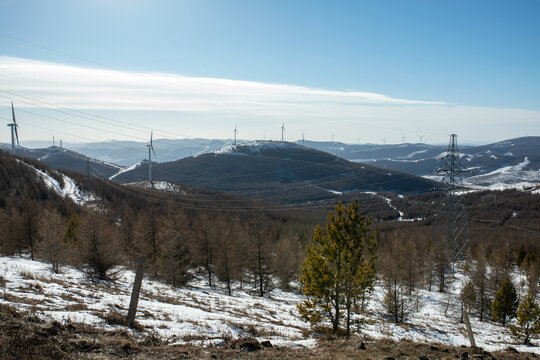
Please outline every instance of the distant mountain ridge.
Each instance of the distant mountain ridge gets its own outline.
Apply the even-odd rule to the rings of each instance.
[[[540,137],[532,136],[505,140],[491,144],[476,146],[464,145],[459,148],[462,162],[471,172],[464,174],[466,186],[489,189],[520,188],[540,186]],[[446,150],[446,145],[432,145],[421,143],[390,144],[386,145],[374,144],[347,144],[336,142],[318,142],[306,140],[294,142],[299,146],[303,144],[307,147],[323,151],[353,162],[368,164],[382,168],[434,179],[438,179],[432,172],[443,164],[442,159]],[[136,142],[107,141],[99,143],[77,144],[68,145],[69,149],[80,152],[80,156],[99,159],[109,165],[118,164],[124,166],[145,165],[147,157],[146,143]],[[232,145],[233,140],[182,139],[178,140],[158,139],[153,142],[158,156],[154,161],[169,162],[188,157],[196,157],[210,152],[222,151]],[[99,160],[95,160],[95,175],[104,178],[114,176],[119,170],[109,169],[103,170]],[[57,161],[51,162],[54,158],[43,161],[54,167],[67,166],[72,170],[86,172],[86,168],[67,162],[63,165]],[[37,149],[25,156],[36,157],[41,150]],[[238,141],[238,145],[250,143],[245,141]]]
[[[442,165],[441,158],[446,153],[447,145],[432,145],[420,143],[413,144],[409,143],[394,145],[359,144],[359,145],[328,142],[316,142],[306,141],[306,146],[331,153],[355,162],[369,163],[377,166],[423,176],[429,175],[433,170]],[[530,162],[529,167],[532,171],[540,169],[540,137],[522,137],[480,146],[459,146],[459,151],[463,164],[474,172],[469,175],[470,176],[488,173],[509,165],[516,165],[522,162],[526,156]]]
[[[91,157],[123,166],[130,166],[148,157],[146,143],[131,141],[113,141],[104,142],[68,145],[70,149],[84,154]],[[155,139],[153,143],[157,156],[157,160],[161,162],[172,161],[191,156],[195,156],[217,150],[228,144],[232,143],[232,140],[222,140],[216,139],[212,140],[204,139],[183,139],[179,140],[161,139]]]
[[[411,175],[363,164],[354,163],[327,153],[289,142],[263,141],[256,141],[248,143],[230,145],[213,152],[169,162],[152,164],[152,172],[154,180],[183,183],[194,186],[229,192],[253,198],[282,203],[300,203],[337,198],[341,194],[359,191],[383,191],[401,193],[417,193],[429,191],[438,186],[436,182]],[[114,177],[115,182],[135,182],[148,179],[148,163],[143,162],[139,165]]]

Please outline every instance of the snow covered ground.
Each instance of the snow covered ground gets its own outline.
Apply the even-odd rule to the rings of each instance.
[[[532,189],[533,193],[540,193],[540,170],[524,170],[529,164],[529,160],[526,156],[522,162],[516,165],[507,166],[485,174],[475,175],[464,179],[463,185],[472,191],[495,190],[504,190],[508,189],[525,190],[529,191]],[[442,175],[425,175],[424,178],[436,181],[442,181]],[[467,191],[461,192],[466,194]],[[468,169],[473,171],[473,168]]]
[[[517,165],[504,167],[486,174],[478,175],[468,178],[464,181],[464,185],[470,188],[484,190],[502,190],[511,188],[523,190],[524,189],[540,185],[540,170],[525,170],[525,167],[530,163],[528,158],[526,156],[523,161]]]
[[[48,174],[22,161],[17,160],[34,170],[38,176],[45,184],[48,187],[64,198],[67,197],[74,201],[76,204],[81,205],[87,204],[90,202],[98,200],[96,196],[92,194],[84,192],[80,190],[74,180],[67,176],[61,173],[59,173],[62,177],[62,184]]]
[[[250,336],[261,340],[269,340],[275,345],[312,347],[317,345],[316,339],[306,333],[310,326],[300,320],[296,305],[303,300],[302,296],[294,293],[275,290],[266,297],[253,296],[236,286],[233,296],[228,296],[223,286],[209,288],[202,279],[196,278],[185,287],[177,288],[152,280],[144,279],[136,320],[147,332],[155,334],[173,344],[189,342],[199,344],[219,343],[226,339]],[[111,311],[126,314],[130,299],[130,289],[135,275],[126,269],[115,283],[90,281],[78,270],[65,266],[60,274],[52,273],[48,264],[23,258],[0,257],[0,276],[5,283],[0,290],[0,303],[9,304],[23,310],[29,311],[42,319],[79,322],[109,330],[115,329],[103,319]],[[405,324],[395,325],[382,315],[381,304],[383,289],[377,285],[374,297],[368,306],[369,314],[364,318],[365,322],[357,329],[359,333],[375,338],[407,339],[415,341],[457,345],[468,344],[464,325],[459,323],[459,302],[457,297],[461,283],[459,275],[448,293],[420,291],[418,297],[419,311],[414,313]],[[512,346],[521,351],[540,353],[540,347],[517,345],[511,337],[508,329],[490,322],[481,322],[472,317],[472,325],[478,346],[490,351]]]

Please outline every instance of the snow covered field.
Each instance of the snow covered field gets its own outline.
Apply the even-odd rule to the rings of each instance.
[[[307,331],[310,327],[299,319],[296,305],[303,300],[302,295],[276,290],[266,297],[253,296],[242,290],[236,288],[232,296],[228,296],[225,289],[219,286],[210,289],[202,279],[195,279],[184,288],[177,288],[155,281],[144,279],[136,321],[148,332],[155,334],[172,344],[189,342],[199,344],[220,343],[227,339],[250,336],[261,340],[270,340],[274,345],[311,347],[316,346],[317,340]],[[0,303],[9,304],[22,310],[29,311],[41,318],[51,320],[79,322],[109,330],[115,329],[103,319],[112,311],[125,315],[129,306],[131,285],[134,278],[133,272],[125,270],[115,283],[90,281],[78,270],[68,267],[62,268],[62,274],[53,274],[48,264],[23,258],[0,257]],[[423,291],[418,294],[419,312],[413,314],[405,324],[395,325],[383,316],[380,303],[383,296],[382,288],[377,286],[374,298],[369,305],[369,313],[364,324],[359,327],[360,334],[375,338],[406,339],[421,342],[431,342],[449,345],[468,345],[465,328],[459,321],[459,302],[457,296],[461,281],[459,275],[449,293],[445,294]],[[535,347],[517,345],[511,337],[508,329],[490,322],[479,322],[473,316],[472,325],[478,346],[490,351],[501,349],[512,346],[521,351],[540,353],[538,341]]]

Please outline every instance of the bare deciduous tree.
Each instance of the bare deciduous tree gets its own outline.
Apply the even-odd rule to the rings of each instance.
[[[57,210],[44,210],[38,222],[38,235],[40,240],[36,245],[36,252],[39,257],[51,263],[52,269],[55,273],[59,273],[59,266],[65,262],[68,248],[67,247],[62,240],[65,230],[66,220]]]

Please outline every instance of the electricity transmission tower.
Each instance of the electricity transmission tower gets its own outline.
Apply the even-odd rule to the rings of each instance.
[[[451,134],[449,144],[444,159],[446,163],[435,171],[439,174],[443,174],[442,182],[446,186],[439,202],[439,210],[436,215],[433,236],[433,244],[437,253],[442,255],[437,258],[441,259],[439,268],[440,284],[440,292],[444,291],[446,266],[445,265],[444,254],[448,254],[452,267],[457,260],[471,260],[470,241],[468,223],[463,198],[458,192],[463,189],[463,185],[462,174],[469,171],[461,164],[459,156],[457,138],[457,134]],[[473,332],[470,323],[467,310],[463,308],[462,313],[471,346],[476,346]],[[461,284],[464,288],[465,283]]]
[[[444,192],[439,201],[439,210],[436,215],[435,224],[433,235],[434,245],[437,247],[441,246],[449,249],[452,263],[459,259],[470,258],[470,244],[469,229],[463,197],[458,194],[463,188],[462,174],[469,171],[462,164],[459,157],[458,149],[457,134],[451,134],[449,144],[444,159],[446,163],[435,172],[443,175],[442,181],[445,186],[443,190]]]

